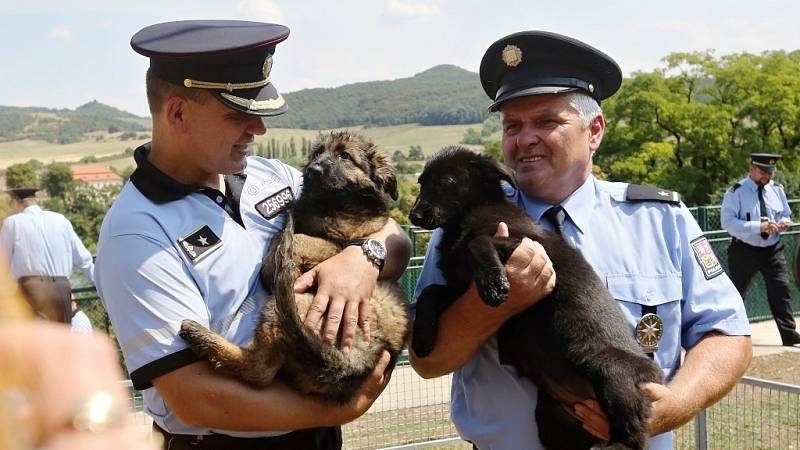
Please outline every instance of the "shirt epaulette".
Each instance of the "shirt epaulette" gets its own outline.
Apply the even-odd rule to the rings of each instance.
[[[625,200],[628,201],[658,201],[673,204],[679,204],[681,200],[680,194],[677,192],[656,187],[630,184],[626,189]]]
[[[738,182],[736,183],[730,188],[730,192],[734,192],[742,186],[742,184]]]

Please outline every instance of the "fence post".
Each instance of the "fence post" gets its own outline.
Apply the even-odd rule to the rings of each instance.
[[[698,222],[700,226],[702,231],[709,231],[708,210],[706,206],[699,206],[697,210],[698,212]]]
[[[705,409],[696,416],[695,421],[695,446],[696,450],[708,450],[707,420],[707,413]]]

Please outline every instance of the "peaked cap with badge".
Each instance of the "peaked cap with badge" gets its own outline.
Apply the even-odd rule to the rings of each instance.
[[[779,154],[759,153],[751,153],[751,163],[755,165],[766,172],[770,173],[774,173],[776,169],[776,165],[778,160],[779,160],[783,157]]]
[[[604,53],[578,40],[555,33],[534,30],[515,33],[501,38],[490,46],[485,53],[480,64],[480,78],[484,91],[493,101],[489,108],[490,111],[497,111],[503,102],[525,96],[543,94],[553,94],[574,91],[581,91],[589,95],[599,102],[615,93],[621,85],[622,73],[615,61]]]
[[[269,116],[285,113],[288,109],[284,99],[271,82],[270,75],[276,45],[288,37],[289,29],[283,25],[257,22],[226,20],[188,20],[154,24],[139,31],[131,38],[131,46],[138,53],[150,58],[150,69],[155,76],[164,81],[189,88],[207,90],[226,106],[250,115]]]

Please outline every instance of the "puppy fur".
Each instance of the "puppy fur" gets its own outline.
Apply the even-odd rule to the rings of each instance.
[[[349,401],[375,367],[384,349],[389,351],[394,365],[407,336],[408,322],[403,292],[397,283],[380,281],[374,291],[369,307],[371,341],[366,343],[359,327],[351,350],[346,354],[340,350],[341,332],[334,345],[322,341],[319,335],[305,328],[302,321],[313,299],[313,293],[294,294],[293,283],[299,275],[339,252],[351,241],[362,238],[381,229],[390,217],[385,196],[398,197],[394,169],[368,138],[347,132],[335,132],[315,143],[303,171],[304,183],[302,193],[291,207],[284,231],[274,238],[262,265],[261,280],[272,294],[265,306],[253,342],[245,347],[237,347],[193,320],[184,320],[180,334],[197,354],[208,359],[216,367],[257,386],[268,386],[276,376],[299,391],[338,403]]]
[[[558,235],[544,229],[505,197],[500,180],[515,185],[512,173],[490,157],[476,154],[462,147],[446,147],[428,163],[420,177],[420,193],[410,213],[411,223],[427,229],[442,228],[439,266],[448,284],[428,286],[418,297],[411,345],[417,356],[424,357],[434,349],[440,313],[464,293],[473,278],[480,296],[487,305],[498,306],[504,302],[509,288],[503,264],[525,236],[542,244],[553,264],[557,279],[554,291],[532,307],[508,320],[498,332],[498,344],[501,362],[512,364],[522,376],[530,378],[539,388],[536,416],[541,442],[549,449],[587,449],[597,442],[573,415],[572,405],[579,400],[596,397],[611,422],[610,448],[643,449],[646,443],[650,402],[638,388],[640,383],[663,381],[660,370],[637,345],[618,305],[587,261]],[[507,222],[510,238],[493,238],[499,221]]]

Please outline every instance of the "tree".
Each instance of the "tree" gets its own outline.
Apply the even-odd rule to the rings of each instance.
[[[484,143],[484,149],[483,153],[492,157],[496,160],[502,163],[504,160],[502,146],[500,141],[493,141]]]
[[[479,145],[483,143],[483,138],[481,134],[472,128],[467,128],[461,140],[461,144],[472,145]]]
[[[27,187],[38,187],[38,181],[36,172],[33,166],[29,163],[19,163],[8,166],[6,170],[6,185],[8,188]]]
[[[70,188],[73,183],[73,178],[71,170],[68,164],[64,163],[52,163],[46,167],[41,177],[42,188],[46,190],[51,197],[63,197],[64,195]]]
[[[411,160],[423,160],[425,159],[421,146],[417,145],[411,145],[408,154],[408,159]]]

